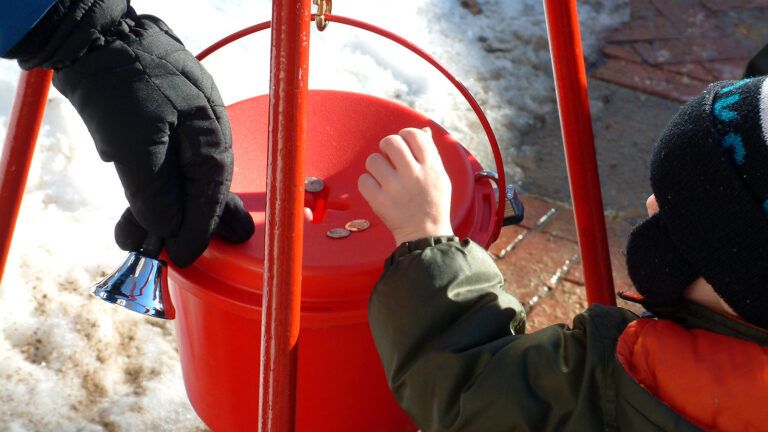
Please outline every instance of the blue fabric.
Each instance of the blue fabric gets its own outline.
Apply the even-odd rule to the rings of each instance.
[[[742,139],[740,135],[736,133],[731,133],[723,138],[722,144],[724,148],[731,150],[734,159],[737,165],[741,165],[744,163],[746,152]]]
[[[739,101],[741,95],[737,94],[733,94],[733,95],[723,98],[716,102],[714,106],[714,113],[716,117],[723,121],[730,121],[734,120],[738,117],[736,113],[730,109],[727,108]]]
[[[58,0],[0,0],[0,56],[4,55],[23,38],[56,2]]]
[[[726,93],[734,90],[737,89],[746,84],[752,80],[752,78],[748,78],[740,81],[735,84],[732,85],[722,89],[720,92],[720,94]]]

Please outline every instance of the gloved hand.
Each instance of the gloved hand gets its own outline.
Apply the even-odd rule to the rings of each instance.
[[[171,261],[182,267],[190,264],[202,254],[214,232],[229,242],[244,242],[254,233],[253,221],[238,197],[229,191],[233,169],[230,128],[224,105],[212,78],[165,24],[156,17],[136,14],[126,0],[61,0],[16,48],[22,67],[54,67],[54,86],[73,104],[89,129],[102,160],[114,163],[130,206],[117,223],[115,234],[117,245],[126,250],[138,250],[148,231],[162,238]]]

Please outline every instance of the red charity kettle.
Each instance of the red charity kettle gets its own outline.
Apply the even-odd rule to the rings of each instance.
[[[301,328],[298,346],[296,425],[297,431],[414,431],[418,429],[396,403],[389,389],[368,327],[367,314],[368,297],[383,268],[383,262],[396,246],[391,234],[357,191],[357,179],[364,170],[365,159],[377,149],[381,139],[406,127],[430,127],[453,186],[451,221],[457,234],[487,246],[497,238],[503,217],[504,178],[494,179],[463,146],[438,124],[403,104],[363,94],[341,91],[309,90],[305,174],[323,180],[323,189],[305,193],[305,206],[309,215],[304,228],[304,251],[302,273]],[[184,270],[170,266],[169,285],[176,312],[175,322],[185,386],[193,407],[206,424],[216,432],[253,430],[258,423],[259,378],[267,159],[268,95],[261,95],[227,107],[232,127],[235,164],[232,190],[240,196],[256,223],[256,232],[246,244],[234,245],[214,240],[203,256]],[[328,16],[328,20],[370,30],[401,43],[434,65],[459,88],[480,118],[494,148],[498,172],[503,173],[500,153],[487,119],[467,90],[430,56],[396,35],[362,22],[338,16]],[[343,238],[332,238],[328,232],[358,218],[370,221],[370,227]],[[264,22],[222,40],[198,56],[204,56],[245,35],[270,26]],[[497,190],[488,178],[498,181]]]

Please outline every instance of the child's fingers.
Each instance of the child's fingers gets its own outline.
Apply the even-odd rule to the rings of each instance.
[[[416,167],[417,162],[409,147],[403,139],[403,138],[398,135],[391,135],[386,137],[381,141],[379,146],[382,152],[387,156],[394,166],[397,171],[411,170]]]
[[[377,197],[381,196],[381,187],[379,183],[368,173],[363,173],[358,179],[358,189],[362,196],[370,203]]]
[[[373,153],[367,158],[365,166],[370,175],[376,180],[379,185],[387,184],[395,180],[396,174],[395,170],[384,155],[377,153]]]
[[[407,128],[400,131],[399,134],[407,144],[417,161],[423,163],[433,157],[436,152],[436,148],[431,135],[422,130],[414,128]]]

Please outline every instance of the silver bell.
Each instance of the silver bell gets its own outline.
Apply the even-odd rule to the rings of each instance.
[[[123,264],[110,275],[92,287],[92,294],[108,302],[148,316],[169,320],[175,318],[175,310],[172,304],[167,283],[167,264],[157,257],[161,249],[161,240],[150,235],[142,248],[140,252],[130,252]]]

